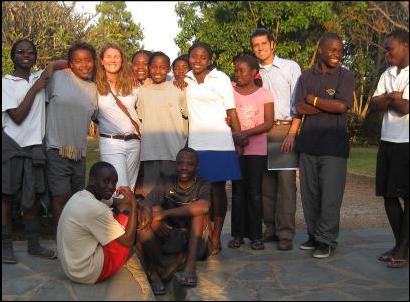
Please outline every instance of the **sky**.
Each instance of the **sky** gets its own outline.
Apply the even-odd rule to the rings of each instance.
[[[173,40],[179,32],[177,21],[177,17],[174,8],[178,1],[126,1],[127,10],[131,12],[133,17],[133,21],[140,24],[142,28],[144,36],[142,43],[144,45],[144,49],[158,51],[162,51],[168,55],[172,62],[178,55],[179,48],[176,45]],[[75,10],[78,12],[95,13],[95,6],[101,1],[77,1]]]

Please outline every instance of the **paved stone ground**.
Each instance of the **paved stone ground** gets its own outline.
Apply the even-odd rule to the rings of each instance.
[[[298,195],[296,220],[297,230],[294,242],[296,247],[291,251],[277,251],[275,243],[268,243],[264,251],[254,251],[250,249],[248,240],[240,249],[233,250],[226,247],[230,237],[230,212],[228,212],[222,238],[223,248],[221,253],[197,264],[199,282],[197,288],[183,288],[173,279],[167,286],[168,294],[156,299],[161,301],[172,300],[351,300],[409,300],[409,269],[388,269],[385,263],[377,262],[377,256],[393,245],[393,238],[384,212],[382,199],[374,197],[374,179],[359,176],[349,175],[341,212],[341,231],[338,248],[332,257],[320,260],[312,258],[309,252],[299,250],[297,246],[306,240],[306,234],[300,200]],[[68,280],[63,273],[58,262],[31,257],[25,252],[26,242],[16,242],[15,249],[20,263],[16,265],[2,265],[2,300],[155,300],[139,263],[135,258],[127,263],[127,267],[123,269],[111,279],[94,286],[76,284]],[[48,246],[54,245],[53,241],[45,241]]]
[[[330,258],[318,260],[311,257],[311,252],[299,250],[298,246],[307,239],[300,197],[298,192],[296,220],[297,230],[294,240],[294,249],[290,251],[277,251],[275,243],[267,243],[263,251],[251,251],[248,241],[237,250],[227,248],[227,244],[230,239],[230,211],[227,215],[222,238],[223,251],[218,255],[211,257],[205,262],[197,262],[197,267],[199,282],[197,287],[178,291],[179,295],[187,300],[304,300],[308,301],[357,300],[385,300],[389,301],[402,300],[409,301],[409,268],[401,269],[391,269],[377,260],[377,256],[393,246],[393,237],[384,210],[383,199],[375,196],[374,178],[349,174],[347,181],[341,212],[341,232],[338,240],[339,244],[334,254]]]
[[[14,243],[14,250],[19,262],[15,265],[7,264],[2,264],[2,300],[38,300],[61,301],[65,300],[72,301],[83,300],[87,301],[94,300],[98,301],[111,300],[129,300],[133,301],[137,300],[156,301],[153,295],[145,274],[142,269],[138,258],[132,256],[123,269],[122,269],[110,279],[96,285],[85,285],[72,282],[65,275],[58,260],[47,260],[28,255],[26,251],[26,242],[20,241]],[[51,248],[55,248],[55,242],[48,240],[42,242],[43,245]]]

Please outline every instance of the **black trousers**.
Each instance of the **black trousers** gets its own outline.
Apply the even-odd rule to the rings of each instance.
[[[231,233],[233,237],[247,237],[251,240],[261,239],[262,235],[262,220],[263,216],[262,203],[262,179],[264,172],[266,169],[267,156],[250,155],[240,156],[239,160],[242,176],[242,180],[233,181],[232,186],[232,203],[231,226]]]

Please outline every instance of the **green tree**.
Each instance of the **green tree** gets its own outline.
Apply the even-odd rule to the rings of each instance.
[[[91,27],[89,35],[89,41],[99,50],[105,43],[114,43],[119,45],[124,51],[129,59],[135,51],[141,48],[141,42],[144,36],[140,24],[136,24],[133,22],[131,13],[126,10],[126,5],[124,1],[104,1],[96,6],[96,10],[99,15],[97,24]]]
[[[270,1],[258,2],[247,1],[233,2],[221,2],[201,1],[199,2],[180,2],[176,7],[176,12],[178,16],[178,23],[181,31],[175,39],[182,52],[186,52],[189,47],[194,40],[201,40],[210,44],[215,54],[214,61],[218,67],[229,73],[233,73],[232,57],[240,52],[251,51],[249,37],[252,30],[258,27],[264,27],[271,31],[278,42],[276,50],[279,56],[287,57],[296,61],[303,67],[310,66],[316,49],[318,40],[328,24],[333,22],[337,16],[332,10],[332,2],[296,2],[284,1],[274,2]]]
[[[61,4],[55,1],[51,2],[31,1],[3,1],[2,4],[2,75],[12,72],[12,66],[7,49],[10,49],[13,43],[20,38],[27,38],[33,41],[37,48],[38,52],[38,58],[36,68],[43,67],[53,58],[59,58],[65,55],[69,46],[76,40],[83,39],[87,32],[86,26],[92,17],[88,14],[81,14],[73,12],[75,3],[67,4]]]

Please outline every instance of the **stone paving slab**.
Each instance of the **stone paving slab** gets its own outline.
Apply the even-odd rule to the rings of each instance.
[[[230,249],[226,247],[230,239],[228,222],[222,237],[223,250],[219,255],[210,257],[206,262],[197,262],[197,269],[199,281],[197,288],[186,288],[186,300],[236,300],[240,301],[249,300],[295,300],[316,301],[359,300],[394,301],[409,300],[409,269],[392,269],[377,260],[377,256],[392,246],[392,236],[389,230],[380,228],[364,229],[349,231],[341,231],[338,247],[333,255],[326,259],[315,259],[311,257],[311,252],[299,250],[297,246],[306,240],[306,230],[297,230],[294,242],[294,249],[290,251],[277,251],[275,243],[267,243],[263,251],[252,251],[248,240],[238,249]]]
[[[137,257],[133,256],[121,270],[112,277],[101,283],[94,285],[87,285],[75,283],[69,280],[65,275],[58,260],[49,260],[33,257],[26,253],[26,241],[16,241],[14,245],[15,254],[19,262],[15,265],[7,264],[2,264],[2,300],[33,300],[56,301],[70,301],[77,300],[84,301],[137,300],[154,301],[155,297],[152,292],[145,274]],[[42,244],[47,247],[55,248],[55,241],[42,241]]]
[[[363,300],[392,301],[409,300],[409,269],[388,269],[385,263],[377,261],[377,256],[393,245],[390,230],[381,228],[350,230],[341,231],[338,249],[330,258],[319,260],[311,257],[311,252],[299,250],[298,245],[306,240],[306,231],[301,229],[297,230],[294,242],[296,247],[290,251],[277,251],[275,243],[267,243],[262,251],[251,251],[248,239],[240,249],[230,249],[226,247],[230,237],[229,232],[230,226],[229,219],[222,236],[223,250],[219,255],[210,257],[207,261],[197,263],[199,282],[196,288],[182,288],[174,278],[167,286],[168,294],[157,298],[153,295],[137,257],[131,258],[120,272],[103,283],[95,285],[84,285],[71,282],[63,273],[58,260],[46,260],[30,256],[26,252],[26,242],[15,242],[16,255],[19,261],[17,265],[2,265],[2,300],[156,300],[162,301],[175,300],[236,300],[240,301],[251,300],[281,300],[308,301]],[[54,241],[45,241],[45,246],[54,247]]]

